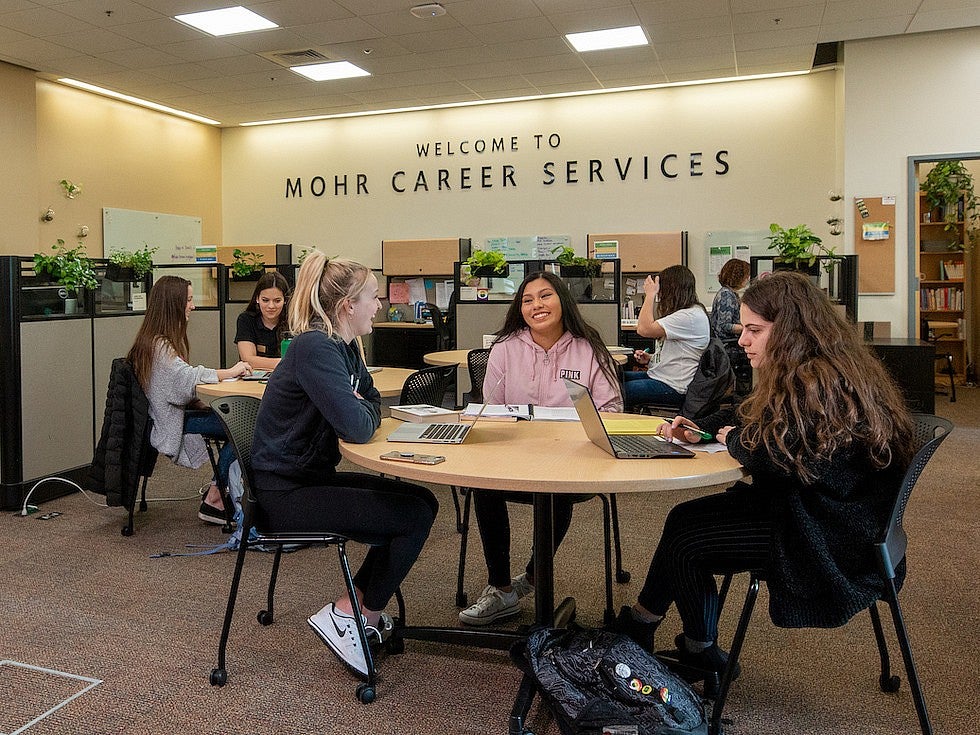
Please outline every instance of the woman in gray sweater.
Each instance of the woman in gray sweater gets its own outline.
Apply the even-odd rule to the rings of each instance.
[[[148,297],[146,314],[127,357],[148,399],[153,426],[150,439],[152,446],[181,466],[197,468],[209,460],[202,436],[225,440],[225,434],[219,419],[195,396],[198,383],[212,383],[249,374],[252,367],[242,360],[226,370],[189,365],[189,344],[187,336],[187,323],[194,308],[192,284],[185,279],[174,276],[163,276],[154,283]],[[218,484],[227,489],[228,470],[233,459],[233,448],[226,442],[219,455],[217,482],[213,481],[201,505],[198,516],[207,523],[225,524],[225,514]]]

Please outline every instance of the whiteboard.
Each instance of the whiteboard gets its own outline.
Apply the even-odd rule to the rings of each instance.
[[[717,276],[724,262],[733,257],[749,261],[750,256],[772,254],[768,249],[770,242],[766,239],[771,233],[767,230],[750,231],[711,231],[705,233],[705,283],[707,292],[717,292],[720,288]]]
[[[138,211],[105,207],[103,211],[103,253],[105,258],[116,249],[133,250],[145,246],[158,248],[153,257],[154,264],[196,264],[197,249],[202,245],[202,219],[198,217]]]

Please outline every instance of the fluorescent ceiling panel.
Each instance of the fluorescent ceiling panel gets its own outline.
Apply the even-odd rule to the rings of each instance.
[[[648,41],[640,25],[627,27],[576,33],[566,34],[566,38],[576,51],[580,52],[648,45]]]
[[[174,16],[176,20],[199,29],[213,36],[221,36],[277,28],[278,25],[241,6]]]
[[[366,76],[370,76],[370,73],[346,61],[330,62],[318,64],[310,64],[290,67],[291,70],[314,81],[323,81]]]

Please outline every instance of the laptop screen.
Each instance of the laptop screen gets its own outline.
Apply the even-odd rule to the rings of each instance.
[[[587,387],[575,381],[564,379],[567,390],[582,424],[589,438],[594,444],[610,454],[615,455],[615,453],[598,411]]]

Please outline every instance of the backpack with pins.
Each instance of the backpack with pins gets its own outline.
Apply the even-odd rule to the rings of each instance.
[[[626,636],[608,631],[584,629],[573,625],[566,629],[544,628],[531,632],[526,641],[515,645],[510,654],[517,664],[536,681],[538,690],[549,706],[563,735],[600,735],[604,733],[621,733],[625,735],[708,735],[708,725],[700,699],[693,689],[656,658]]]

